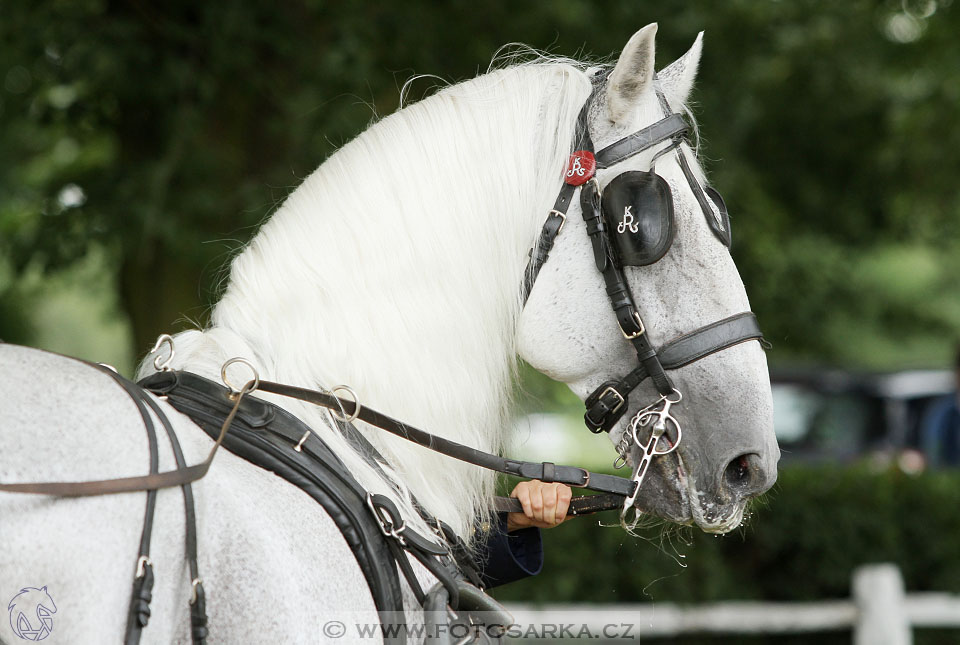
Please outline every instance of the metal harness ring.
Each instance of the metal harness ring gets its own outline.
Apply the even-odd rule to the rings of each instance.
[[[169,354],[165,360],[161,361],[161,356],[157,355],[154,359],[153,363],[155,368],[159,371],[163,372],[171,370],[170,365],[175,355],[173,338],[168,334],[161,334],[158,338],[150,353],[157,353],[161,347],[166,343],[169,347]]]
[[[358,396],[354,390],[348,386],[344,385],[337,385],[331,388],[331,393],[336,396],[338,391],[342,391],[346,392],[352,397],[355,408],[354,412],[348,416],[340,400],[340,397],[336,397],[341,412],[343,416],[339,416],[331,409],[330,414],[338,421],[345,423],[350,423],[358,418],[361,408]]]
[[[252,363],[247,359],[240,357],[235,357],[226,361],[221,368],[221,377],[222,381],[230,390],[230,398],[232,399],[242,393],[247,393],[255,390],[259,387],[260,380],[258,372]],[[229,380],[226,373],[228,367],[235,363],[240,363],[249,367],[253,374],[253,379],[249,381],[241,388],[235,387]]]

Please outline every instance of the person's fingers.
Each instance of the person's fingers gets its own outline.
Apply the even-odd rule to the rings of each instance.
[[[544,502],[542,494],[542,483],[538,481],[536,482],[530,482],[530,502],[532,513],[532,515],[527,515],[533,520],[543,522],[544,506]]]
[[[560,524],[566,519],[572,497],[571,487],[558,483],[545,484],[537,479],[518,483],[511,493],[511,497],[517,498],[520,502],[524,512],[508,513],[507,517],[509,530],[533,526],[541,528],[551,528]]]
[[[531,497],[530,487],[527,484],[527,482],[520,482],[514,489],[510,495],[520,500],[523,510],[523,515],[527,518],[533,519],[534,513]]]
[[[562,484],[558,485],[557,496],[558,497],[556,513],[556,519],[557,523],[563,522],[566,518],[566,517],[572,497],[572,492],[570,487]]]
[[[558,502],[557,488],[558,484],[541,485],[541,495],[543,502],[543,509],[542,518],[544,522],[551,526],[556,523],[556,514]]]

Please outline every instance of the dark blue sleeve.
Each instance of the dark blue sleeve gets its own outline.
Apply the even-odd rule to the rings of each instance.
[[[485,538],[481,537],[477,548],[481,579],[485,588],[491,588],[537,574],[541,571],[543,563],[543,553],[540,529],[533,527],[521,529],[508,534],[506,530],[506,513],[497,513],[496,521]]]

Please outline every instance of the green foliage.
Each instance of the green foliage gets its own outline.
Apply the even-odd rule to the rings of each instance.
[[[956,547],[956,536],[960,534],[960,472],[932,473],[913,478],[897,470],[879,472],[867,468],[793,467],[782,470],[778,484],[762,503],[756,503],[745,527],[724,537],[711,536],[694,529],[657,527],[641,531],[641,540],[627,536],[610,513],[600,520],[607,527],[599,527],[594,519],[579,519],[543,533],[546,562],[541,575],[494,591],[500,601],[612,603],[639,602],[698,603],[725,600],[798,601],[850,597],[851,573],[858,565],[892,561],[902,569],[908,591],[943,591],[960,593],[960,554]]]

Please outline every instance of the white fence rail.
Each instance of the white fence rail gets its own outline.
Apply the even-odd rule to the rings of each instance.
[[[681,606],[664,603],[609,605],[557,605],[537,606],[514,604],[507,606],[515,618],[515,627],[507,632],[512,643],[532,639],[586,638],[608,640],[637,640],[697,634],[729,635],[792,634],[846,630],[852,630],[854,645],[911,645],[913,628],[960,628],[960,596],[936,593],[905,593],[902,576],[898,568],[891,564],[876,564],[858,568],[853,575],[851,600],[784,603],[728,602],[690,606]]]

